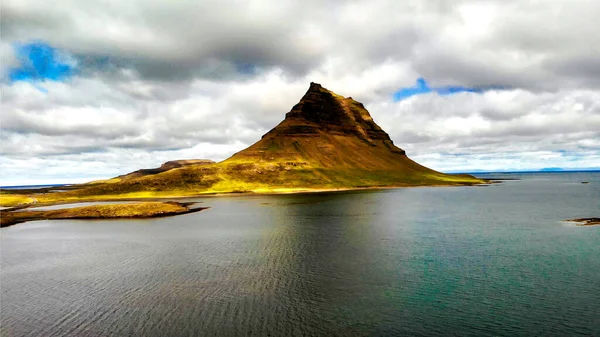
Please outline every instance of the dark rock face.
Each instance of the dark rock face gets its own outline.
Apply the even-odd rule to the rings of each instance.
[[[351,123],[350,116],[347,115],[339,102],[335,98],[332,93],[322,88],[321,85],[311,82],[309,89],[300,101],[293,107],[291,111],[286,114],[286,118],[301,118],[313,123],[334,128],[336,126],[341,127],[346,123]]]
[[[324,88],[319,84],[311,82],[309,89],[299,102],[286,115],[285,120],[263,137],[271,135],[302,137],[310,137],[317,136],[319,132],[356,137],[374,146],[381,142],[393,152],[403,154],[405,152],[394,145],[388,134],[375,123],[363,104],[349,97],[345,98],[334,93]]]

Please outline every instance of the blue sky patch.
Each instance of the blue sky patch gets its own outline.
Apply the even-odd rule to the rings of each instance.
[[[11,69],[8,74],[10,82],[24,81],[33,82],[49,80],[54,81],[62,81],[67,79],[73,75],[76,69],[76,60],[69,54],[59,50],[43,42],[34,42],[32,43],[17,43],[13,45],[15,56],[19,62],[19,66]]]
[[[393,97],[395,101],[399,101],[403,100],[412,96],[434,92],[441,96],[465,92],[478,93],[482,93],[488,90],[495,90],[502,89],[502,87],[492,86],[483,88],[475,87],[451,86],[434,87],[430,87],[426,80],[423,78],[418,78],[416,82],[415,86],[400,89],[394,93]]]
[[[241,74],[248,75],[255,75],[257,71],[257,66],[251,63],[238,62],[234,62],[237,71]]]

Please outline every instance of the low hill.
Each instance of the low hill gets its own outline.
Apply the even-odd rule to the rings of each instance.
[[[113,178],[115,182],[133,179],[156,174],[168,171],[172,169],[188,166],[196,166],[196,167],[205,165],[214,164],[215,162],[211,160],[205,159],[194,159],[190,160],[178,160],[170,161],[163,163],[160,167],[156,168],[148,169],[140,169],[136,171],[123,175]]]

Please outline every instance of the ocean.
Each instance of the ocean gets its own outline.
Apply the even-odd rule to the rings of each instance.
[[[600,216],[600,172],[522,173],[477,174],[486,178],[512,179],[488,186],[409,188],[312,194],[215,197],[193,199],[211,208],[202,212],[161,219],[105,221],[37,221],[0,229],[0,312],[2,336],[390,336],[600,336],[600,226],[578,227],[562,220]]]

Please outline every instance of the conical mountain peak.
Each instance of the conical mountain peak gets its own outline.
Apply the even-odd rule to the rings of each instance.
[[[370,114],[361,103],[349,97],[345,98],[323,87],[317,83],[311,82],[308,90],[297,104],[287,113],[284,121],[266,135],[273,134],[293,136],[309,136],[318,134],[322,132],[330,134],[356,137],[373,145],[379,142],[384,142],[389,145],[393,144],[388,134],[376,124]],[[394,152],[403,153],[403,151],[393,146]]]

